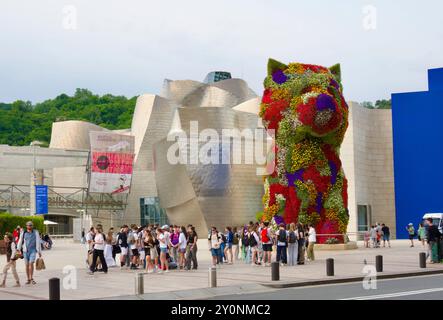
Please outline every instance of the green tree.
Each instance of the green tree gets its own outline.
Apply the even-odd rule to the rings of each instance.
[[[368,101],[363,101],[361,104],[361,106],[369,109],[374,109],[373,103]]]
[[[4,103],[0,103],[0,144],[7,144],[15,146],[28,145],[34,140],[38,140],[47,145],[49,144],[52,125],[52,122],[70,120],[81,120],[91,122],[109,129],[125,129],[130,127],[137,97],[127,98],[123,96],[116,96],[109,94],[101,96],[93,94],[90,90],[84,89],[76,89],[75,93],[72,97],[66,94],[61,94],[53,99],[49,99],[34,105],[31,102],[18,100],[10,104]]]
[[[383,99],[381,100],[377,100],[375,103],[375,107],[378,109],[390,109],[392,108],[391,103],[391,99],[387,100]]]

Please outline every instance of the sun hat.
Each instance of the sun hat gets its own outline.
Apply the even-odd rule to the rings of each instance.
[[[33,226],[33,222],[32,221],[28,221],[26,224],[26,226]]]
[[[412,223],[407,224],[410,226],[411,226],[414,224]]]
[[[164,230],[165,230],[169,229],[169,225],[164,225],[160,228]]]

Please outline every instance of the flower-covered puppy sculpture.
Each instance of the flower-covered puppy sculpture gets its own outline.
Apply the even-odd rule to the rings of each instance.
[[[348,107],[343,97],[340,75],[340,66],[336,65],[330,68],[314,65],[295,63],[283,64],[270,58],[268,65],[268,75],[264,81],[265,88],[260,109],[260,115],[266,128],[275,130],[275,171],[265,178],[264,210],[262,220],[278,223],[284,220],[287,224],[292,222],[311,223],[315,226],[318,234],[325,235],[318,237],[317,241],[322,244],[331,237],[343,242],[342,234],[346,232],[349,217],[347,206],[347,183],[339,156],[340,147],[348,124]]]

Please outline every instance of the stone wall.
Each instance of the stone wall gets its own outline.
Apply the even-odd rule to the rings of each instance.
[[[368,109],[350,101],[349,105],[350,109],[349,126],[341,150],[341,156],[345,173],[349,182],[349,199],[350,221],[347,232],[353,233],[357,231],[357,205],[369,205],[371,209],[371,220],[369,224],[384,223],[391,228],[391,235],[395,235],[396,231],[395,220],[395,202],[393,168],[392,114],[391,110]]]

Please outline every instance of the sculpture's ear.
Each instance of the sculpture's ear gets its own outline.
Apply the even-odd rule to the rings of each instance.
[[[287,68],[287,65],[284,64],[278,61],[271,58],[269,58],[267,68],[268,76],[273,74],[275,71],[279,70],[283,70]]]
[[[330,67],[329,68],[330,72],[333,74],[337,82],[341,83],[341,70],[340,65],[339,63],[334,65]]]

